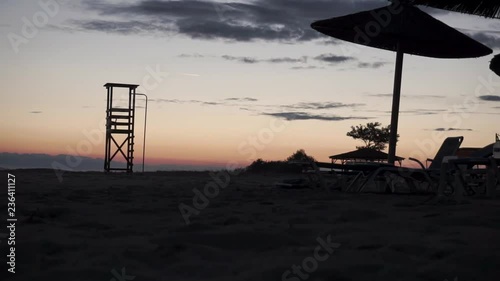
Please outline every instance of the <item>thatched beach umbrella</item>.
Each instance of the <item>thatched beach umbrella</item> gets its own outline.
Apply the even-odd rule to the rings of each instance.
[[[395,160],[402,72],[403,60],[404,53],[435,58],[469,58],[485,56],[492,53],[491,49],[428,15],[412,5],[395,3],[389,6],[335,18],[314,22],[310,27],[324,34],[340,39],[363,45],[397,52],[391,120],[391,131],[388,162],[393,164]]]
[[[499,76],[500,76],[500,55],[495,55],[491,61],[490,64],[490,70],[491,70],[496,74]]]
[[[500,19],[500,1],[496,0],[426,0],[408,0],[408,2],[417,5],[423,5],[435,8],[458,12],[490,18],[495,18]],[[490,69],[496,74],[500,76],[500,55],[496,55],[490,63]],[[398,0],[390,0],[393,2],[400,1]]]
[[[500,76],[500,54],[496,54],[490,62],[490,66],[489,67],[491,71],[492,71],[499,76]]]
[[[423,5],[440,9],[443,9],[451,11],[464,13],[486,17],[491,18],[500,18],[500,1],[496,0],[408,0],[409,3],[416,5]],[[393,2],[400,1],[398,0],[390,0]]]

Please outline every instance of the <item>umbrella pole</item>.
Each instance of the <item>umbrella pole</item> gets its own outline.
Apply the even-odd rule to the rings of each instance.
[[[404,53],[401,48],[400,43],[398,43],[397,50],[396,64],[395,73],[394,83],[393,98],[391,118],[390,136],[389,145],[389,149],[388,164],[394,164],[396,155],[397,132],[398,128],[398,122],[400,101],[401,91],[402,78],[403,62]]]

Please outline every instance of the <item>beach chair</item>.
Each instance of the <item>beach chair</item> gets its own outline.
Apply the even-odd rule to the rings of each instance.
[[[426,168],[422,162],[417,159],[409,157],[409,160],[413,161],[419,164],[422,169],[432,173],[441,169],[441,165],[445,157],[455,156],[460,146],[463,141],[463,137],[462,136],[458,137],[449,137],[445,139],[440,148],[433,159],[427,159],[425,164],[430,163]]]
[[[442,164],[444,159],[456,155],[456,153],[463,141],[463,136],[457,137],[449,137],[444,140],[440,148],[433,159],[427,159],[427,163],[431,163],[426,167],[420,160],[413,158],[408,158],[412,161],[417,162],[422,169],[407,168],[403,167],[387,166],[378,168],[365,177],[357,181],[355,188],[356,192],[363,192],[369,186],[378,186],[376,182],[382,180],[383,184],[382,187],[378,188],[378,191],[388,191],[387,186],[389,183],[392,192],[396,192],[396,186],[390,185],[398,180],[398,182],[409,187],[411,193],[418,192],[421,186],[425,183],[427,186],[425,192],[436,192],[440,177],[439,176],[442,171]]]
[[[455,159],[450,161],[450,173],[453,173],[455,177],[454,185],[450,185],[451,193],[455,193],[455,185],[459,185],[461,191],[462,191],[467,195],[472,196],[478,193],[482,193],[488,195],[493,192],[496,185],[500,184],[498,180],[498,161],[492,160],[494,143],[493,143],[477,150],[464,158]],[[493,179],[489,173],[494,172]]]
[[[308,174],[310,181],[316,184],[317,186],[329,191],[333,189],[348,192],[352,184],[351,183],[357,179],[366,175],[372,171],[381,167],[392,166],[386,163],[369,162],[365,163],[347,164],[341,164],[321,162],[311,162],[305,165],[304,173]],[[319,170],[323,167],[323,171]],[[324,171],[329,169],[329,172]],[[326,176],[328,176],[328,182]]]
[[[302,161],[289,161],[288,164],[298,165],[302,167],[302,174],[306,176],[306,178],[294,179],[288,179],[281,182],[275,183],[275,186],[283,188],[291,189],[306,188],[314,188],[318,187],[326,191],[330,191],[330,185],[327,181],[324,176],[324,172],[321,171],[320,168],[332,168],[330,163],[326,163],[304,160]],[[338,175],[333,170],[329,173],[334,177],[335,181],[338,179]]]
[[[391,164],[373,162],[350,164],[341,164],[321,162],[301,161],[293,161],[289,164],[302,165],[302,174],[307,176],[307,180],[303,178],[301,179],[297,179],[287,180],[277,184],[276,185],[280,187],[291,188],[303,188],[307,186],[312,187],[320,187],[321,189],[329,191],[334,190],[338,190],[347,192],[351,191],[354,182],[381,167],[394,167]]]

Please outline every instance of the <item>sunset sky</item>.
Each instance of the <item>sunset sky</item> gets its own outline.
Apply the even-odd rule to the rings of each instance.
[[[320,161],[329,161],[327,156],[352,150],[362,143],[345,136],[351,126],[373,122],[389,125],[394,71],[395,53],[331,39],[311,29],[310,22],[384,6],[390,2],[382,0],[354,1],[299,0],[171,1],[101,1],[9,0],[0,2],[0,80],[2,87],[0,130],[0,152],[59,154],[74,154],[102,158],[104,154],[104,123],[106,100],[105,82],[140,84],[138,91],[150,97],[146,156],[148,163],[223,164],[233,160],[244,166],[256,158],[279,161],[301,148]],[[488,70],[489,62],[500,50],[500,20],[422,8],[426,12],[492,48],[492,55],[476,59],[448,60],[405,55],[397,155],[404,157],[432,157],[445,136],[465,136],[464,147],[482,147],[494,141],[494,133],[500,133],[498,118],[500,111],[500,78]],[[143,100],[138,96],[136,143],[136,157],[142,157]],[[90,150],[82,151],[83,143],[93,142]]]

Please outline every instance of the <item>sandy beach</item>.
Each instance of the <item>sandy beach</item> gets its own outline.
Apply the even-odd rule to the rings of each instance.
[[[241,0],[233,1],[211,0],[58,0],[12,1],[0,1],[1,81],[3,88],[0,105],[0,175],[0,281],[500,281],[500,1],[374,0]]]
[[[229,184],[208,202],[206,207],[191,215],[187,224],[179,209],[180,204],[193,207],[194,189],[203,190],[213,179],[208,172],[162,172],[141,174],[65,173],[60,183],[52,170],[16,170],[10,172],[16,176],[16,272],[14,276],[3,268],[0,274],[2,280],[195,280],[431,280],[439,281],[450,280],[498,280],[500,273],[500,200],[470,199],[463,205],[431,205],[428,196],[364,194],[350,194],[307,189],[288,190],[275,188],[273,183],[287,177],[283,175],[234,175],[229,178]],[[4,261],[8,248],[3,238],[0,248]],[[6,203],[6,193],[1,193],[1,201]]]

